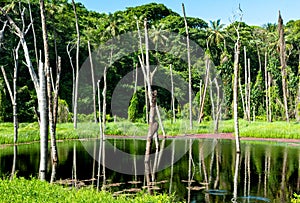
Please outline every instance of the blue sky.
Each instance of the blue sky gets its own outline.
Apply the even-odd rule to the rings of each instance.
[[[112,13],[118,10],[124,10],[128,7],[132,7],[153,2],[162,3],[174,11],[182,15],[181,3],[184,2],[187,16],[198,17],[206,21],[221,19],[221,22],[225,24],[229,24],[240,2],[243,13],[243,21],[250,25],[258,25],[260,26],[267,23],[277,23],[278,11],[280,9],[284,22],[288,22],[290,20],[300,19],[300,0],[151,0],[110,0],[112,1],[104,0],[76,0],[74,1],[83,3],[87,9],[97,11],[99,12]]]

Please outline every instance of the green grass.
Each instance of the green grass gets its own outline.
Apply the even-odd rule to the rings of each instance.
[[[300,203],[300,193],[298,196],[295,192],[294,197],[291,201],[293,203]]]
[[[114,202],[119,203],[142,203],[146,202],[161,203],[170,203],[176,201],[173,196],[169,196],[164,194],[160,194],[150,195],[143,192],[139,193],[135,196],[122,196],[114,197],[111,193],[104,191],[98,191],[90,187],[78,189],[74,188],[67,188],[60,185],[50,184],[45,181],[41,181],[34,178],[27,180],[23,178],[15,178],[11,181],[7,179],[0,179],[0,196],[1,202],[6,203],[14,202],[17,203],[46,202],[44,203],[51,202],[93,202],[110,203]]]
[[[240,126],[240,136],[243,137],[272,138],[279,138],[300,139],[300,123],[294,122],[287,123],[283,121],[269,122],[262,121],[250,122],[241,119],[239,120]],[[94,123],[78,123],[78,130],[74,130],[72,123],[63,123],[57,125],[57,140],[85,138],[94,138],[99,136],[99,125]],[[176,123],[172,123],[169,119],[163,122],[166,134],[171,136],[189,134],[204,134],[213,132],[213,122],[209,121],[206,121],[199,124],[196,122],[193,123],[193,130],[189,130],[189,121],[185,120],[177,120]],[[110,122],[106,124],[105,135],[120,135],[143,136],[147,136],[148,126],[144,123],[133,123],[126,121]],[[18,141],[19,143],[30,142],[39,140],[39,128],[38,123],[21,123],[19,126],[19,136]],[[9,144],[13,143],[13,123],[0,123],[0,144]],[[234,132],[233,120],[220,121],[219,133],[230,133]],[[159,127],[159,134],[162,135],[162,131]]]

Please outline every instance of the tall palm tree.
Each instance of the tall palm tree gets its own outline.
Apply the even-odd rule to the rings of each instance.
[[[223,30],[225,24],[221,24],[221,22],[219,18],[217,21],[210,21],[210,27],[207,28],[208,37],[207,40],[207,48],[210,46],[215,45],[220,48],[221,48],[221,43],[223,42],[224,44],[224,48],[223,46],[224,51],[226,49],[226,45],[225,34]]]
[[[107,25],[102,37],[106,39],[112,38],[117,36],[122,33],[123,29],[121,25],[124,23],[124,19],[117,13],[112,14],[110,13],[107,18],[109,19],[107,21],[110,23]]]

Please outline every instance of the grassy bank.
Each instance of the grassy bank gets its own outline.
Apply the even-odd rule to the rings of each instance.
[[[103,191],[98,192],[97,190],[90,188],[83,188],[79,189],[71,188],[66,188],[60,185],[50,184],[48,182],[42,181],[35,179],[27,180],[23,178],[16,178],[11,181],[6,179],[0,179],[0,196],[1,202],[6,203],[16,202],[17,203],[22,202],[26,203],[37,202],[92,202],[111,203],[113,202],[120,203],[129,203],[133,202],[136,203],[151,202],[170,203],[175,201],[174,197],[163,194],[151,195],[144,193],[140,193],[135,196],[128,197],[124,196],[113,197],[111,193]]]
[[[300,123],[294,122],[287,123],[283,121],[278,121],[270,123],[262,121],[258,121],[250,123],[244,120],[240,120],[240,133],[242,137],[274,138],[300,139]],[[79,131],[74,130],[72,123],[57,124],[57,139],[61,140],[66,139],[72,139],[96,137],[98,136],[99,126],[93,123],[78,123]],[[164,121],[164,128],[167,135],[201,134],[212,133],[213,131],[213,122],[207,121],[199,124],[195,122],[193,130],[189,130],[189,125],[188,121],[178,120],[175,124],[170,121]],[[127,121],[122,121],[114,123],[112,122],[107,123],[105,134],[110,135],[133,135],[137,136],[146,135],[148,127],[146,123],[131,123]],[[19,136],[18,143],[30,142],[39,140],[39,128],[38,123],[21,123],[19,126]],[[13,123],[0,123],[0,144],[8,144],[13,143]],[[219,133],[234,133],[233,120],[220,121]],[[159,130],[159,134],[163,134],[161,128]]]

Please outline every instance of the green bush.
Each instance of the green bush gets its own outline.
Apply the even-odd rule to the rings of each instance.
[[[129,121],[134,122],[137,120],[138,116],[138,107],[139,103],[138,100],[137,93],[134,93],[130,102],[130,104],[128,108],[128,119]]]

